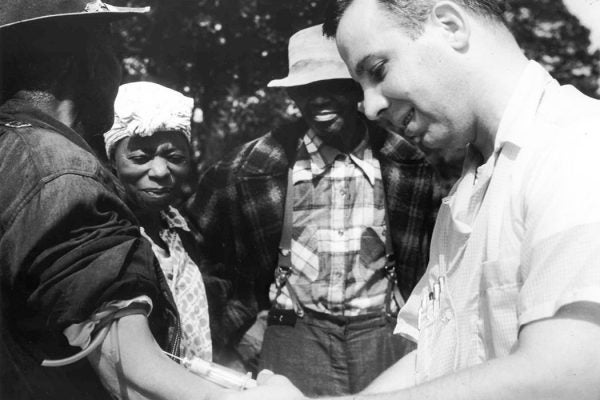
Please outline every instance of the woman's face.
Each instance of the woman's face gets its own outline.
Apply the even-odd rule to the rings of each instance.
[[[116,170],[117,175],[125,187],[128,195],[139,207],[155,210],[162,210],[182,196],[182,187],[186,180],[190,170],[190,146],[184,134],[171,132],[157,132],[150,136],[145,137],[135,136],[128,137],[122,140],[116,145],[113,164]]]

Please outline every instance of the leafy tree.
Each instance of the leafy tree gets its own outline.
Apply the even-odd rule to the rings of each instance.
[[[148,18],[139,18],[134,23],[121,23],[119,31],[122,38],[122,52],[127,81],[151,80],[179,90],[195,98],[197,106],[203,110],[204,121],[197,129],[201,149],[206,151],[199,155],[205,165],[219,158],[224,151],[263,134],[278,123],[297,116],[297,111],[282,89],[264,89],[269,80],[287,75],[287,40],[295,31],[319,22],[319,2],[293,2],[273,0],[161,0],[154,3],[152,15]],[[144,0],[124,2],[128,5],[147,5]]]
[[[321,22],[321,12],[327,0],[300,1],[276,0],[156,0],[150,18],[140,18],[133,23],[123,23],[119,29],[126,80],[151,80],[179,90],[195,98],[197,106],[203,110],[203,123],[196,125],[197,153],[200,168],[219,159],[224,151],[261,135],[283,121],[297,116],[297,111],[282,90],[266,88],[267,81],[287,75],[287,39],[299,29]],[[600,63],[599,52],[589,52],[588,30],[579,24],[577,19],[568,12],[560,0],[503,0],[506,20],[528,57],[538,60],[562,83],[571,83],[587,94],[597,96]],[[454,179],[456,169],[449,166],[454,160],[445,160],[443,165],[448,164],[448,180]],[[120,4],[135,5],[148,5],[147,0],[123,0]]]
[[[562,1],[552,0],[505,0],[505,18],[509,26],[528,57],[539,62],[558,80],[564,84],[572,84],[588,95],[598,97],[598,82],[600,75],[600,54],[597,50],[593,52],[589,51],[590,42],[588,29],[580,24],[577,18],[568,12]]]

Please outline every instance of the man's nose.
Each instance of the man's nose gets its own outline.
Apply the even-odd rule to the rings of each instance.
[[[168,166],[166,160],[161,157],[155,157],[151,163],[151,167],[149,172],[149,176],[156,178],[163,178],[169,174]]]
[[[369,88],[364,90],[364,94],[363,105],[365,114],[369,119],[374,120],[380,118],[381,114],[386,110],[389,105],[387,99],[377,90],[373,88]]]

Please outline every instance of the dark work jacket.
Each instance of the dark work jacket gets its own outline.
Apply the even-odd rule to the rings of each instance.
[[[229,298],[209,298],[209,302],[225,301],[217,316],[222,318],[212,326],[219,336],[214,339],[231,343],[236,341],[252,323],[259,310],[269,308],[268,289],[273,280],[281,232],[289,160],[294,158],[300,139],[308,129],[303,120],[298,120],[244,145],[224,158],[201,177],[197,191],[188,204],[188,213],[201,234],[202,268],[204,274],[222,277],[231,283],[231,294]],[[434,172],[422,153],[397,134],[388,132],[368,121],[373,155],[379,159],[390,218],[393,246],[398,260],[397,267],[398,282],[402,295],[407,297],[425,269],[428,258],[429,242],[438,206],[436,195]]]
[[[0,399],[110,399],[86,358],[68,367],[50,368],[39,366],[44,358],[64,358],[79,350],[70,346],[62,333],[66,327],[88,319],[95,310],[105,302],[131,298],[144,294],[152,299],[154,306],[150,319],[151,330],[159,343],[169,351],[169,339],[176,336],[177,314],[171,303],[170,294],[148,243],[140,238],[135,218],[115,191],[116,179],[100,163],[86,143],[70,128],[40,112],[17,103],[7,103],[0,108],[0,306]]]

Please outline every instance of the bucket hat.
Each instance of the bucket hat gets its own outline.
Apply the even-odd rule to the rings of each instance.
[[[285,78],[272,80],[268,83],[268,87],[287,87],[303,85],[322,80],[339,79],[351,79],[347,67],[338,52],[335,40],[325,37],[322,31],[322,23],[299,31],[290,37],[288,48],[288,58],[289,70],[288,74]]]
[[[109,21],[133,15],[146,13],[150,11],[150,7],[119,7],[110,5],[98,0],[1,0],[0,5],[0,29],[2,29],[20,24],[36,21],[60,18],[66,19],[101,18]]]

